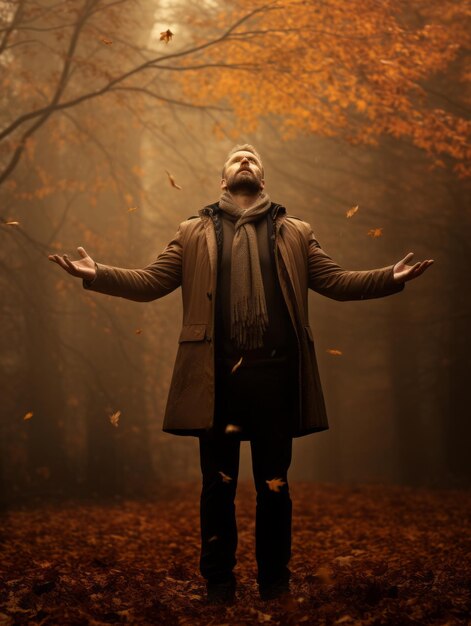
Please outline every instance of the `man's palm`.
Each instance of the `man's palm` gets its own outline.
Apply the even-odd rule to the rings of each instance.
[[[412,266],[406,264],[413,258],[413,253],[409,253],[402,260],[396,263],[393,269],[394,279],[397,282],[405,282],[416,278],[422,274],[433,262],[431,259],[416,263]]]
[[[83,247],[78,247],[77,250],[82,258],[76,261],[71,261],[66,254],[62,255],[49,255],[48,258],[59,265],[70,274],[77,277],[90,280],[94,278],[96,274],[96,269],[94,260],[88,255]]]

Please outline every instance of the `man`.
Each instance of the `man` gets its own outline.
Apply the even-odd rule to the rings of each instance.
[[[78,248],[81,258],[72,262],[67,255],[52,255],[48,257],[74,276],[83,278],[85,288],[138,301],[150,301],[161,297],[182,286],[183,324],[163,425],[164,432],[199,437],[202,478],[200,571],[206,580],[209,602],[233,602],[236,584],[233,570],[236,563],[237,533],[234,502],[238,476],[240,440],[250,440],[256,496],[256,553],[260,596],[269,600],[289,590],[292,510],[287,475],[291,460],[292,438],[327,429],[328,425],[308,315],[308,287],[333,299],[349,300],[381,297],[402,291],[405,282],[422,274],[433,260],[407,265],[414,253],[391,266],[371,271],[345,271],[332,261],[320,247],[308,223],[287,214],[285,207],[271,202],[265,190],[262,160],[253,146],[246,144],[232,148],[223,167],[220,200],[200,210],[198,214],[181,223],[175,237],[153,263],[142,269],[122,269],[95,263],[82,247]]]

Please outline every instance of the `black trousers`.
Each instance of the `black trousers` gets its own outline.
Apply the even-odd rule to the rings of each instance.
[[[200,513],[201,523],[201,546],[200,571],[205,579],[216,582],[231,579],[233,569],[236,564],[237,532],[235,513],[235,501],[239,466],[240,440],[250,440],[253,474],[257,494],[256,511],[256,557],[258,568],[257,582],[261,585],[290,579],[288,564],[291,554],[291,531],[292,507],[287,476],[292,456],[292,425],[297,416],[297,362],[293,358],[275,359],[241,365],[232,375],[233,362],[218,361],[216,384],[216,414],[214,427],[199,437],[202,484]],[[241,431],[226,430],[229,424],[237,426]]]

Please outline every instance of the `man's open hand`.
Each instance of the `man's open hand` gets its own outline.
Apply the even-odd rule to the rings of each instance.
[[[88,280],[92,280],[96,274],[96,269],[94,260],[88,255],[83,247],[78,247],[77,250],[82,258],[76,261],[71,261],[66,254],[61,256],[56,254],[47,256],[52,261],[60,265],[65,270],[72,275],[78,277]]]
[[[435,261],[432,260],[427,260],[413,264],[415,265],[407,265],[407,262],[411,260],[414,254],[413,252],[406,254],[406,257],[395,264],[393,270],[393,277],[396,282],[405,282],[418,277]]]

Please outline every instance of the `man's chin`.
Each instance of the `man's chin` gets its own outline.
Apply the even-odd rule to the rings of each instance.
[[[232,182],[226,187],[230,193],[242,193],[253,194],[258,193],[263,189],[258,180],[246,177],[238,177],[239,179]]]

